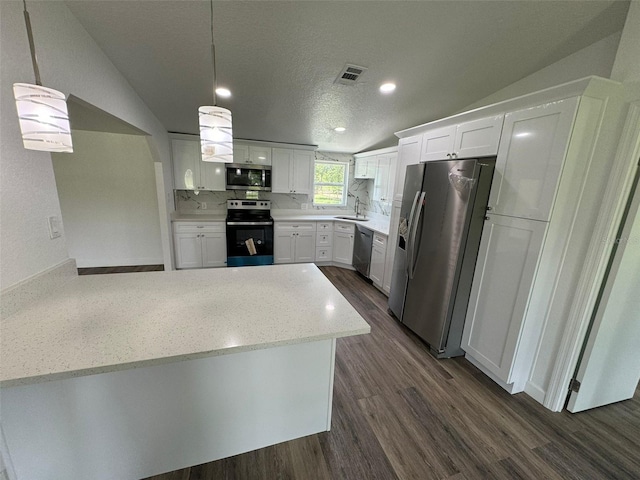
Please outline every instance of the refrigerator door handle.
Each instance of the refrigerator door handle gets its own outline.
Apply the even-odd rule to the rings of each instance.
[[[407,229],[407,234],[406,245],[405,249],[408,259],[409,257],[409,253],[411,249],[411,231],[415,210],[417,202],[418,202],[419,196],[421,192],[417,191],[414,198],[410,212],[408,220]],[[410,269],[408,261],[406,264],[406,269],[407,275],[409,275]]]
[[[419,206],[414,218],[414,221],[412,225],[410,236],[410,252],[408,256],[409,260],[407,263],[408,267],[409,278],[413,280],[416,266],[415,251],[415,239],[417,232],[417,228],[424,203],[426,192],[421,192],[420,198],[418,202]]]

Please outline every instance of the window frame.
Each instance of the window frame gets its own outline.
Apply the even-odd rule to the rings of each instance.
[[[315,159],[313,167],[312,198],[312,206],[333,207],[339,208],[347,206],[348,198],[350,161],[339,161]],[[344,167],[344,180],[342,183],[320,182],[316,182],[315,178],[316,166],[319,164],[336,165],[340,165]],[[319,203],[316,202],[316,185],[331,186],[342,186],[343,190],[343,194],[342,197],[343,201],[341,204]]]

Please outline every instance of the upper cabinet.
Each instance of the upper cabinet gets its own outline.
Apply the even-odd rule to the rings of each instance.
[[[535,219],[536,220],[549,221],[563,164],[566,154],[579,101],[578,96],[560,101],[509,113],[505,117],[504,127],[499,149],[489,203],[491,210],[496,214]]]
[[[201,161],[199,137],[195,136],[181,135],[171,136],[171,147],[174,176],[174,188],[180,190],[213,191],[225,191],[225,168],[224,163],[219,163],[205,162]]]
[[[234,163],[239,164],[249,164],[272,165],[272,149],[273,148],[261,145],[254,145],[249,143],[238,141],[234,141],[233,147]]]
[[[313,171],[315,155],[313,151],[309,150],[298,150],[282,148],[272,148],[272,193],[285,193],[289,194],[293,193],[311,195],[313,187]]]
[[[372,157],[356,158],[355,165],[354,177],[357,179],[374,179],[376,174],[377,166],[377,157],[373,156]]]
[[[420,163],[423,139],[423,135],[416,135],[410,137],[400,138],[398,146],[398,152],[395,183],[394,190],[394,195],[393,199],[396,201],[401,201],[402,199],[407,166]]]
[[[376,171],[374,181],[373,200],[386,203],[390,203],[393,199],[393,190],[395,186],[396,162],[397,154],[378,155],[377,160]]]
[[[495,155],[498,149],[503,121],[503,116],[499,115],[455,125],[431,130],[423,134],[422,145],[422,152],[420,162],[457,158],[466,158]]]

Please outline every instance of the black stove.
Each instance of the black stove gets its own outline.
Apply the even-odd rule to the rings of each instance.
[[[233,267],[255,265],[268,265],[273,264],[273,219],[270,214],[271,202],[267,200],[227,200],[226,232],[227,242],[227,266]]]

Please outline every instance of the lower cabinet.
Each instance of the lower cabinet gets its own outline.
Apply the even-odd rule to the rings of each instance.
[[[497,215],[489,215],[485,223],[467,312],[462,342],[462,347],[468,355],[487,371],[506,385],[513,383],[518,370],[518,355],[529,339],[522,338],[523,324],[542,246],[547,226],[547,222]]]
[[[175,222],[174,227],[175,267],[179,269],[198,268],[221,267],[226,266],[226,228],[224,222]]]
[[[315,262],[331,262],[333,255],[333,222],[317,222],[316,245],[316,255]]]
[[[351,265],[353,260],[354,235],[355,225],[351,223],[335,222],[334,224],[333,247],[333,261],[339,263]]]
[[[373,237],[369,276],[375,286],[381,288],[383,287],[383,283],[385,271],[385,265],[387,245],[387,236],[378,233],[374,233]]]
[[[314,262],[316,257],[316,222],[276,222],[274,229],[274,263],[307,263]]]

